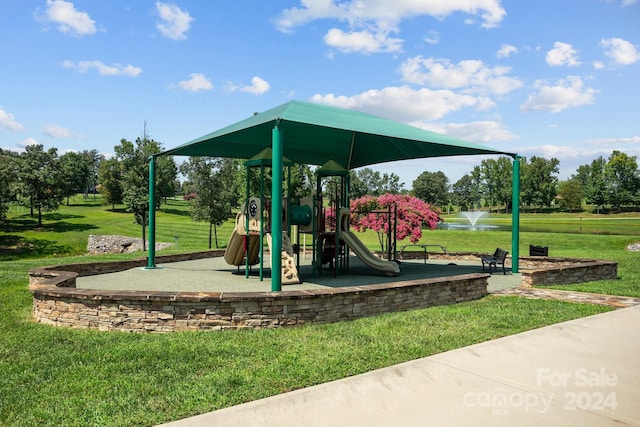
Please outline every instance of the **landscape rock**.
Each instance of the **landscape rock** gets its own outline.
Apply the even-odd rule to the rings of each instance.
[[[91,255],[111,253],[127,253],[131,252],[142,251],[142,239],[127,236],[113,235],[90,235],[88,239],[87,252]],[[161,250],[174,245],[172,243],[156,242],[156,250]]]

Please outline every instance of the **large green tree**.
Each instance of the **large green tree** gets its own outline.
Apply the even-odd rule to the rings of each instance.
[[[195,221],[201,221],[209,223],[209,249],[212,249],[212,233],[215,238],[216,249],[218,247],[217,226],[221,226],[230,214],[232,199],[237,191],[224,184],[228,174],[229,161],[226,169],[224,159],[213,157],[190,157],[188,162],[181,164],[181,172],[187,176],[191,186],[191,191],[195,193],[196,197],[190,200],[191,217]]]
[[[640,178],[637,161],[635,156],[630,156],[615,149],[610,156],[605,167],[605,176],[609,202],[614,208],[620,208],[626,205],[632,205],[637,206],[640,202]]]
[[[17,187],[16,186],[16,177],[18,176],[20,168],[19,167],[20,159],[17,153],[10,151],[0,149],[0,223],[5,221],[8,210],[11,202],[15,200]]]
[[[414,196],[423,200],[433,206],[443,207],[449,202],[449,190],[448,179],[442,171],[434,172],[425,171],[418,176],[413,182],[412,191]]]
[[[99,173],[101,162],[105,159],[104,155],[99,153],[95,148],[91,150],[83,150],[80,154],[88,170],[88,172],[84,186],[84,190],[83,195],[85,200],[88,199],[89,193],[93,193],[95,199],[99,177]]]
[[[38,226],[42,226],[42,211],[56,211],[63,199],[63,195],[61,181],[61,172],[59,160],[56,149],[52,148],[46,151],[44,150],[43,145],[30,145],[26,147],[24,152],[20,155],[21,159],[18,176],[19,182],[19,191],[22,203],[29,206],[31,210],[31,216],[34,216],[34,210],[37,210],[38,218]]]
[[[359,169],[350,171],[350,197],[355,198],[362,197],[366,195],[377,196],[384,194],[398,194],[402,192],[405,184],[400,181],[400,177],[394,173],[381,173],[370,168],[365,167]]]
[[[468,174],[466,174],[462,177],[452,185],[452,200],[455,205],[458,205],[461,211],[468,210],[472,208],[474,200],[473,195],[473,184],[471,176]]]
[[[600,207],[605,205],[608,201],[605,171],[606,160],[601,156],[592,161],[590,164],[581,165],[577,170],[577,174],[572,177],[578,179],[581,183],[584,190],[584,194],[587,202],[596,206],[596,213],[599,213]]]
[[[62,194],[66,199],[67,207],[69,204],[69,197],[85,189],[86,181],[89,181],[91,174],[90,165],[85,159],[81,153],[72,152],[68,152],[60,156],[61,182],[61,188]]]
[[[99,191],[101,194],[101,199],[103,204],[112,206],[112,210],[115,210],[115,204],[123,204],[123,184],[122,177],[123,173],[122,166],[117,157],[111,157],[113,158],[101,162],[99,174]]]
[[[506,157],[500,157],[497,159],[486,159],[481,162],[480,169],[485,191],[484,195],[492,208],[496,204],[503,204],[505,207],[505,213],[506,213],[512,197],[512,162]]]
[[[143,250],[146,250],[146,228],[148,224],[149,200],[149,157],[161,152],[161,144],[150,138],[145,124],[143,136],[136,139],[135,144],[123,138],[119,145],[114,148],[117,160],[121,162],[122,172],[123,201],[128,211],[133,212],[136,223],[141,226],[141,234],[143,242]],[[171,157],[157,157],[156,166],[156,177],[164,179],[170,179],[172,183],[176,181],[176,174],[172,176],[168,173],[163,173],[163,169],[177,170]],[[164,185],[156,180],[155,204],[154,209],[158,209],[162,200],[159,190]]]
[[[522,174],[521,199],[523,203],[530,206],[543,207],[550,207],[557,194],[557,190],[559,167],[559,160],[555,158],[548,159],[537,156],[532,156],[528,162],[524,158],[522,168]]]
[[[584,195],[584,191],[583,186],[580,180],[576,178],[572,178],[559,184],[558,191],[559,201],[561,209],[572,211],[578,211],[582,210],[582,202]]]

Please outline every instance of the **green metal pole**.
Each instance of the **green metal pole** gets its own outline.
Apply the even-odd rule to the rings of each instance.
[[[512,273],[518,273],[519,269],[519,219],[520,215],[519,211],[520,187],[520,156],[516,155],[515,154],[513,162],[512,194]]]
[[[245,278],[248,279],[250,271],[249,256],[250,239],[249,228],[250,221],[249,216],[250,208],[249,210],[250,184],[250,178],[251,168],[248,166],[246,166],[246,188],[245,211],[243,212],[245,219],[245,236],[243,236],[244,244],[245,266]]]
[[[314,224],[314,240],[315,244],[314,259],[315,269],[318,273],[322,273],[322,239],[320,235],[320,232],[324,233],[325,229],[320,230],[317,223],[324,223],[322,192],[322,185],[321,178],[318,174],[316,181],[316,197],[314,197],[314,207],[313,207],[315,215]]]
[[[259,279],[262,283],[264,276],[264,254],[263,239],[265,234],[264,229],[264,220],[265,222],[263,204],[265,199],[264,190],[264,164],[261,163],[260,168],[260,238],[260,258],[259,275]]]
[[[156,156],[150,156],[149,161],[149,207],[148,244],[148,262],[146,268],[151,269],[156,268],[155,261],[155,194],[155,172]]]
[[[281,291],[281,286],[282,282],[281,277],[282,227],[282,196],[283,192],[282,188],[283,170],[283,141],[282,134],[276,124],[272,131],[272,209],[271,213],[272,219],[272,237],[271,272],[271,291],[276,292]]]

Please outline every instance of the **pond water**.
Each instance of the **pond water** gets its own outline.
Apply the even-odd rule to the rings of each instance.
[[[640,228],[637,221],[617,221],[614,223],[594,220],[590,221],[581,221],[577,220],[564,222],[560,221],[550,222],[538,222],[520,221],[520,232],[527,232],[564,233],[571,234],[588,234],[611,235],[640,235]],[[439,224],[437,229],[450,230],[491,231],[511,231],[511,225],[497,224],[493,224],[485,220],[474,225],[468,223],[460,222],[457,220],[446,221]]]

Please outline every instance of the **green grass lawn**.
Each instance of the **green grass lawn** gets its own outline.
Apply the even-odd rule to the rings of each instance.
[[[24,211],[12,210],[9,223],[0,233],[0,424],[21,426],[60,425],[77,426],[100,425],[126,426],[153,425],[372,370],[401,362],[567,320],[607,311],[605,307],[554,301],[530,300],[513,297],[488,297],[473,302],[401,313],[392,313],[353,321],[276,330],[180,333],[162,335],[112,333],[56,328],[34,323],[31,318],[32,299],[28,289],[27,270],[37,266],[87,260],[83,255],[88,234],[123,234],[136,237],[141,233],[131,215],[117,209],[113,212],[91,200],[85,202],[77,197],[70,206],[46,215],[42,229],[34,230],[32,221]],[[612,259],[620,262],[619,279],[570,286],[598,292],[640,296],[639,254],[626,251],[625,245],[640,240],[639,236],[608,236],[541,233],[523,233],[521,237],[522,253],[526,253],[529,244],[549,246],[551,256],[574,256]],[[177,201],[163,206],[158,216],[158,241],[179,242],[170,252],[206,250],[208,241],[208,225],[190,221],[185,203]],[[473,251],[492,252],[496,246],[510,247],[511,235],[507,232],[474,232],[437,230],[424,233],[423,242],[444,244],[452,251]],[[219,229],[219,240],[224,246],[233,227],[230,220]],[[360,237],[375,250],[378,240],[374,233],[361,233]],[[140,253],[91,257],[104,260],[138,257]]]

